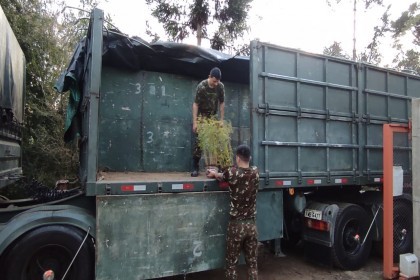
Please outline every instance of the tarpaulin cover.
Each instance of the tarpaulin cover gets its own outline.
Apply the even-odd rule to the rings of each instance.
[[[233,56],[214,50],[186,44],[171,42],[164,42],[148,43],[140,38],[136,37],[130,38],[114,31],[104,31],[103,36],[103,54],[102,61],[103,65],[131,71],[138,71],[142,70],[169,73],[194,77],[194,78],[203,79],[207,77],[211,68],[216,66],[220,68],[222,72],[222,80],[226,81],[249,84],[249,58],[241,56]],[[65,92],[70,90],[70,100],[66,123],[65,141],[69,141],[75,136],[78,130],[77,113],[82,91],[84,68],[84,61],[86,54],[86,38],[78,44],[67,69],[57,82],[55,87],[58,92]]]
[[[1,7],[0,8],[0,87],[0,121],[2,126],[6,123],[12,122],[21,123],[23,122],[23,100],[25,72],[25,57]]]

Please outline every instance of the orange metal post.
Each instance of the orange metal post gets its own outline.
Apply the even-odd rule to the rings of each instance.
[[[398,275],[398,267],[394,267],[393,260],[393,133],[396,132],[408,133],[409,129],[406,125],[388,124],[384,124],[383,127],[383,196],[383,213],[384,211],[383,220],[383,273],[385,279],[395,279]]]

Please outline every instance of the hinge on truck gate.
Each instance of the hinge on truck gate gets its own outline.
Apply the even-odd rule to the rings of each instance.
[[[330,111],[331,110],[327,109],[326,114],[326,120],[329,121],[330,119]]]
[[[297,108],[297,118],[301,118],[302,112],[301,108],[299,105]]]

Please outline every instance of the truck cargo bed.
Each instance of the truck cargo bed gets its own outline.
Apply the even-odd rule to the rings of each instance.
[[[173,182],[196,181],[204,181],[202,180],[211,181],[215,181],[212,179],[208,179],[202,171],[198,177],[191,177],[190,173],[184,172],[100,172],[98,179],[99,181],[108,182],[118,181],[123,182]]]
[[[189,172],[105,172],[99,172],[95,193],[100,194],[106,194],[110,195],[114,194],[118,195],[137,194],[146,193],[144,194],[157,193],[195,192],[212,191],[227,191],[227,183],[218,181],[214,179],[210,179],[206,177],[204,172],[201,172],[199,177],[191,177]]]

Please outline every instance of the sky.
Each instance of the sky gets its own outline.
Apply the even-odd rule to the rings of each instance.
[[[347,54],[351,55],[353,48],[353,0],[341,0],[338,5],[335,0],[330,0],[332,6],[328,5],[326,0],[254,0],[249,14],[248,23],[251,31],[244,38],[245,42],[254,39],[290,48],[295,48],[314,53],[322,53],[325,47],[331,46],[334,41],[340,42],[342,47]],[[113,22],[122,32],[132,36],[136,35],[148,41],[152,39],[146,35],[146,19],[150,22],[154,31],[160,34],[162,39],[167,39],[163,30],[154,18],[150,15],[150,11],[144,0],[109,0],[98,5],[102,9],[113,18]],[[357,6],[356,47],[358,53],[372,40],[374,26],[381,24],[380,18],[385,11],[387,6],[391,4],[391,21],[396,19],[416,0],[384,0],[384,7],[374,6],[365,11],[363,2],[359,0]],[[381,51],[385,56],[384,63],[389,63],[394,55],[391,51],[391,40],[384,41]],[[191,38],[183,42],[190,44],[195,44],[195,39]],[[209,46],[209,42],[203,41],[203,47]]]

